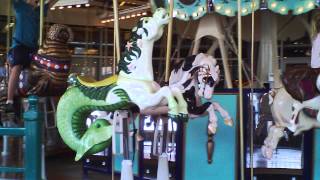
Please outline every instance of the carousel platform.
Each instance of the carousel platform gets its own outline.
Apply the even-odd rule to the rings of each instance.
[[[90,172],[86,178],[83,174],[82,167],[82,161],[76,162],[74,160],[74,154],[71,152],[65,152],[63,153],[56,153],[52,155],[46,157],[46,172],[47,180],[107,180],[112,179],[110,175],[103,174],[94,172]],[[22,144],[21,139],[17,138],[10,138],[9,142],[10,152],[7,156],[0,155],[0,166],[13,166],[18,167],[23,165],[23,159]],[[0,173],[0,180],[20,180],[24,179],[22,174],[10,174]],[[0,149],[2,152],[2,138],[0,138]],[[115,180],[121,179],[119,178],[115,178]]]

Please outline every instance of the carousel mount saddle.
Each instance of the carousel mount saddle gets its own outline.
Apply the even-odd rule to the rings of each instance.
[[[104,79],[100,81],[97,81],[92,78],[88,76],[77,76],[77,78],[80,84],[85,85],[83,86],[94,87],[98,87],[107,86],[112,84],[116,82],[118,78],[118,77],[119,76],[115,75],[113,76],[112,76],[108,78]]]
[[[306,68],[302,69],[293,69],[285,72],[283,76],[282,75],[282,80],[284,87],[289,94],[295,99],[301,102],[312,99],[313,98],[319,95],[320,95],[320,93],[316,86],[316,82],[317,78],[320,73],[320,69]],[[304,108],[303,112],[310,117],[315,118],[316,118],[318,111],[319,110],[315,110]]]
[[[311,99],[320,94],[319,91],[316,86],[316,80],[318,76],[320,73],[320,69],[305,68],[303,69],[293,69],[285,72],[282,77],[282,80],[284,87],[289,94],[295,99],[301,102],[304,101]]]

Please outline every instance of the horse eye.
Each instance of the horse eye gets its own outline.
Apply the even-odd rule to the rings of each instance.
[[[148,20],[145,20],[145,23],[148,23]]]

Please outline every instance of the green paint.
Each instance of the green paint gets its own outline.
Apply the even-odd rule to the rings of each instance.
[[[34,96],[30,96],[29,99],[29,109],[23,116],[24,119],[26,132],[25,137],[26,147],[24,160],[25,162],[25,179],[29,179],[40,180],[41,178],[41,158],[42,128],[42,118],[43,114],[38,111],[38,97]]]
[[[23,116],[25,128],[12,128],[9,130],[6,128],[0,128],[0,135],[25,136],[25,146],[26,146],[24,154],[24,168],[18,167],[0,167],[0,172],[15,173],[24,173],[25,179],[30,180],[41,180],[41,153],[42,121],[43,119],[41,114],[38,109],[38,97],[34,96],[29,96],[29,111],[25,112]]]
[[[112,84],[108,86],[94,87],[88,87],[79,83],[79,82],[77,79],[78,83],[76,85],[81,91],[84,95],[92,99],[99,100],[105,100],[106,97],[109,92],[112,88],[116,86],[116,84]]]
[[[208,117],[206,116],[199,118],[194,119],[189,121],[187,125],[186,132],[186,146],[184,178],[186,180],[194,180],[198,179],[205,180],[236,180],[236,173],[237,169],[236,165],[237,161],[236,155],[237,151],[236,128],[238,122],[237,115],[237,95],[216,95],[215,93],[213,100],[219,103],[227,110],[234,121],[234,126],[232,127],[226,126],[222,117],[217,113],[218,120],[218,124],[217,133],[214,138],[215,138],[215,146],[212,165],[207,163],[207,153],[206,149],[207,141],[207,134]]]
[[[88,115],[94,110],[109,111],[114,111],[120,108],[126,107],[129,102],[129,98],[126,93],[121,92],[124,90],[117,90],[122,93],[121,101],[117,103],[113,104],[107,104],[105,101],[106,97],[102,98],[98,94],[96,99],[92,98],[95,95],[85,96],[89,92],[93,93],[97,88],[81,87],[77,86],[69,87],[66,92],[61,98],[58,105],[57,110],[57,124],[59,132],[62,138],[67,145],[76,152],[76,156],[75,160],[79,160],[82,157],[87,154],[93,154],[103,150],[110,144],[112,131],[112,125],[98,121],[94,123],[88,128],[86,127],[85,120]],[[105,89],[109,92],[108,88]],[[97,124],[99,127],[98,129]]]
[[[1,128],[0,131],[0,136],[6,135],[11,136],[24,136],[25,132],[25,128]]]

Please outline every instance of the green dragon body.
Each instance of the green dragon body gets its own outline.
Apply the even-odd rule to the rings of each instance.
[[[75,160],[79,160],[84,154],[93,154],[101,151],[107,147],[110,144],[112,135],[112,126],[106,120],[96,120],[88,129],[84,120],[93,110],[107,111],[114,111],[121,108],[127,107],[129,104],[129,98],[123,90],[119,89],[111,90],[115,87],[115,83],[106,86],[96,87],[89,87],[81,84],[78,79],[72,77],[74,82],[72,86],[68,88],[65,94],[60,99],[57,110],[57,124],[60,135],[66,144],[77,153]],[[112,90],[122,100],[113,104],[107,104],[105,100],[107,95]]]

